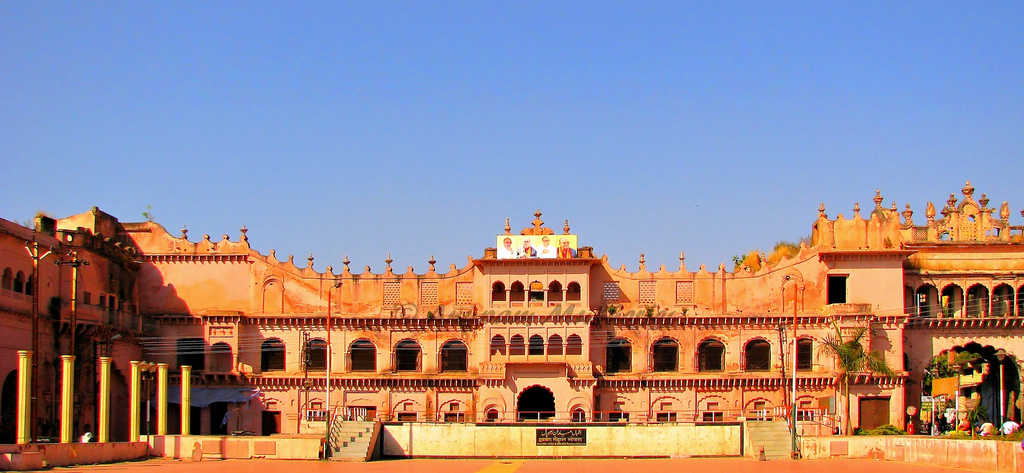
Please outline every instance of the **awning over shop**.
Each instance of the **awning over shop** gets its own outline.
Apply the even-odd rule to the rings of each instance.
[[[247,402],[257,396],[259,392],[256,388],[226,387],[220,388],[192,388],[190,406],[204,408],[215,402],[221,402],[242,403]],[[181,395],[180,386],[168,386],[168,402],[174,404],[181,404]]]

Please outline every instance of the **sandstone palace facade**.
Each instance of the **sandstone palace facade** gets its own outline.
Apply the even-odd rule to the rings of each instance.
[[[165,363],[169,368],[171,410],[179,409],[180,366],[191,366],[192,433],[323,433],[328,415],[405,422],[703,423],[786,416],[794,390],[798,423],[803,434],[832,434],[848,411],[853,427],[920,424],[922,416],[907,417],[909,405],[921,410],[926,367],[937,356],[968,351],[980,356],[958,392],[966,406],[974,392],[993,420],[1020,417],[1020,358],[1024,350],[1024,226],[1011,224],[1008,203],[993,207],[968,184],[958,194],[920,214],[874,197],[874,206],[830,219],[823,205],[813,223],[811,242],[771,265],[687,269],[682,253],[677,268],[648,268],[641,255],[638,272],[614,267],[569,231],[544,226],[539,212],[525,229],[480,237],[487,247],[459,267],[396,270],[389,259],[381,272],[349,267],[314,269],[312,257],[300,262],[251,249],[244,227],[238,238],[171,234],[156,222],[125,223],[97,209],[63,219],[38,218],[35,230],[0,219],[0,379],[0,443],[13,443],[19,350],[33,350],[36,434],[56,436],[64,355],[74,355],[76,435],[96,427],[99,357],[111,360],[112,440],[127,439],[130,361]],[[828,337],[869,326],[866,347],[882,354],[895,373],[850,372],[849,395],[837,390],[837,362],[819,348]],[[175,433],[179,415],[171,413],[169,433]]]

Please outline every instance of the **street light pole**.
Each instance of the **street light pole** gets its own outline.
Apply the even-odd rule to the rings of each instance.
[[[32,362],[31,369],[32,373],[31,380],[31,394],[30,413],[32,426],[31,431],[31,439],[37,442],[39,433],[39,397],[38,393],[39,387],[39,371],[38,358],[40,358],[39,351],[40,324],[39,317],[39,262],[51,253],[52,249],[41,255],[39,244],[36,238],[36,232],[34,229],[31,245],[26,245],[26,249],[33,262],[32,275],[32,301],[31,305],[32,321]]]
[[[325,438],[326,442],[325,455],[329,455],[331,428],[332,428],[331,387],[331,376],[333,352],[333,347],[331,341],[331,333],[332,329],[331,318],[332,298],[333,290],[341,287],[341,281],[331,285],[328,291],[328,298],[326,322],[327,332],[327,347],[325,396],[326,400],[326,429]]]

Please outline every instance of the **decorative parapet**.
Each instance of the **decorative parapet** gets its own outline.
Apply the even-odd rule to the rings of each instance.
[[[828,220],[823,203],[819,208],[819,217],[812,230],[812,245],[821,249],[859,250],[898,249],[903,245],[927,243],[979,243],[1024,242],[1024,230],[1019,226],[1011,226],[1009,220],[1011,212],[1007,202],[1003,202],[998,209],[987,207],[990,201],[984,193],[978,201],[973,198],[975,189],[968,181],[961,191],[963,199],[959,200],[952,193],[938,212],[932,201],[927,204],[924,225],[913,221],[914,212],[908,203],[902,212],[898,212],[895,202],[888,208],[882,208],[882,196],[878,190],[874,199],[875,207],[867,219],[860,217],[860,204],[855,204],[853,218],[847,219],[841,214],[834,220]]]
[[[485,379],[504,379],[506,375],[505,372],[505,362],[484,362],[480,364],[479,377]]]

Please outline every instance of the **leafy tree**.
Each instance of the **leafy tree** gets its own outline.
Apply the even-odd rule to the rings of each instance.
[[[845,403],[844,433],[851,433],[850,404],[849,386],[855,375],[868,371],[886,376],[896,376],[896,372],[889,367],[882,354],[876,351],[867,351],[864,346],[865,340],[870,334],[870,328],[866,326],[856,328],[844,335],[837,322],[833,321],[835,333],[826,336],[819,348],[820,352],[834,359],[835,363],[837,388],[841,390]]]

